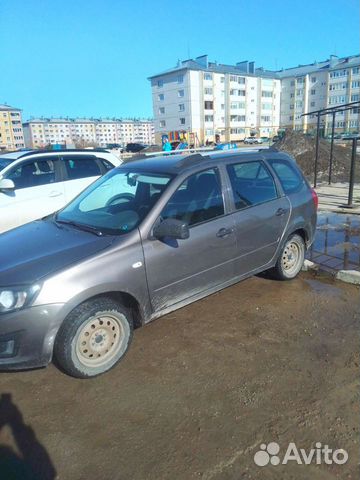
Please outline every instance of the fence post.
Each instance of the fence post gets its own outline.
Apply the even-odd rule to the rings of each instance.
[[[320,128],[320,113],[318,113],[317,116],[317,125],[316,144],[315,158],[314,175],[314,188],[316,188],[317,184],[318,161],[319,152],[319,148]]]
[[[353,138],[352,141],[352,154],[351,158],[350,179],[349,186],[348,201],[347,206],[348,208],[352,208],[354,207],[353,202],[353,194],[355,179],[355,166],[356,156],[357,142],[357,138]]]
[[[335,119],[336,111],[333,111],[332,114],[332,128],[331,139],[330,156],[329,171],[329,175],[328,184],[331,185],[332,179],[332,173],[333,159],[333,155],[334,137]]]

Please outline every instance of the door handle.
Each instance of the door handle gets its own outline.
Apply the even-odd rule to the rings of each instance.
[[[217,232],[216,236],[220,238],[230,235],[234,231],[233,228],[222,228]]]
[[[280,208],[276,211],[276,216],[280,216],[284,215],[287,211],[286,209]]]
[[[62,192],[58,191],[53,191],[49,193],[49,197],[56,197],[62,195]]]

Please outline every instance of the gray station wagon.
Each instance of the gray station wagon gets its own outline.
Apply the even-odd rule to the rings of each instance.
[[[130,345],[134,328],[257,273],[268,270],[277,278],[283,280],[295,278],[302,267],[305,251],[312,243],[316,224],[317,197],[293,160],[289,155],[271,149],[248,152],[182,155],[142,159],[121,165],[99,179],[57,213],[0,235],[0,369],[19,369],[45,366],[54,358],[58,366],[73,377],[89,378],[107,371],[120,361]]]

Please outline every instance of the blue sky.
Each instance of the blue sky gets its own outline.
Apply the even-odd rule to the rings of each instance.
[[[152,116],[150,85],[146,77],[176,65],[177,60],[207,54],[210,60],[229,64],[244,60],[255,60],[256,65],[271,69],[294,66],[328,58],[331,53],[343,56],[359,53],[359,0],[256,0],[185,0],[181,2],[133,0],[0,0],[0,101],[22,108],[25,120],[31,116]]]

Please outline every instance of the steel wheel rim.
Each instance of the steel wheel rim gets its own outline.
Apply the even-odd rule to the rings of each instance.
[[[301,249],[300,245],[296,242],[290,240],[285,246],[282,256],[282,262],[281,260],[282,267],[286,274],[291,275],[298,270],[301,257]]]
[[[77,336],[76,345],[76,355],[81,364],[88,367],[100,367],[114,359],[121,348],[125,340],[125,334],[124,329],[120,321],[115,317],[108,314],[104,314],[95,317],[91,319],[82,327]]]

